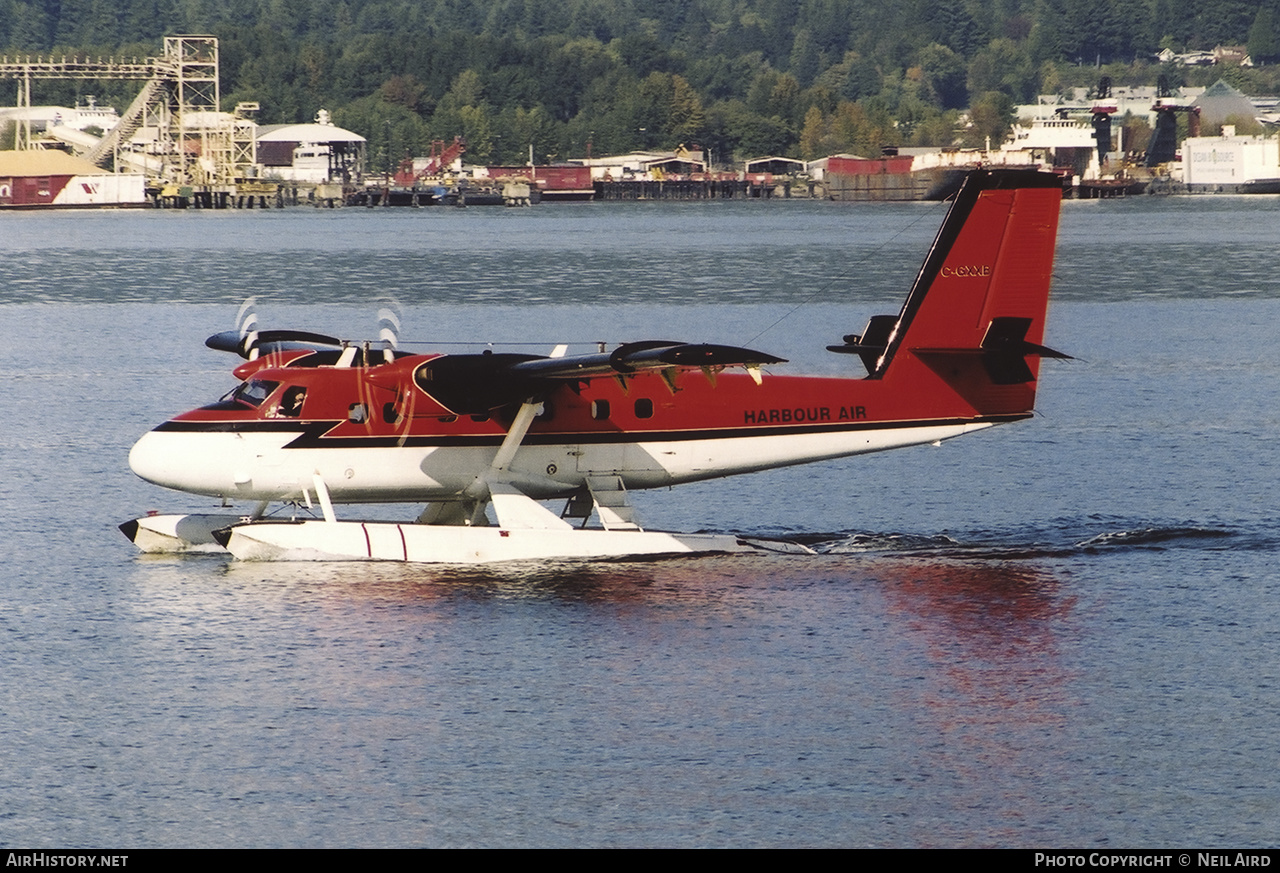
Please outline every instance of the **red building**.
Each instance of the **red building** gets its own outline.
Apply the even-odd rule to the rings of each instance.
[[[109,172],[87,161],[56,150],[29,150],[25,151],[0,151],[0,208],[122,207],[146,205],[145,180],[141,174],[117,174]]]

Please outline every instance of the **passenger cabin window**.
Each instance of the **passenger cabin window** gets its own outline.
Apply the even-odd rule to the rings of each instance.
[[[599,399],[591,401],[591,418],[595,420],[608,420],[610,412],[610,406],[608,401],[603,399]]]
[[[349,406],[348,417],[349,421],[355,423],[364,423],[368,418],[368,414],[367,407],[362,403],[354,403]]]
[[[640,419],[647,419],[652,417],[654,412],[653,400],[646,398],[640,398],[635,401],[634,409],[636,417]]]

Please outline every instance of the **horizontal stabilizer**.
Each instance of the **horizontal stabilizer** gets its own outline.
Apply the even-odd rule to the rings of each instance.
[[[914,354],[922,358],[955,356],[979,358],[991,382],[996,385],[1012,385],[1029,383],[1035,381],[1035,376],[1026,362],[1026,356],[1036,356],[1071,360],[1071,356],[1038,344],[1025,341],[1024,337],[1031,324],[1031,319],[1016,317],[995,317],[990,323],[980,348],[953,348],[913,349]]]
[[[994,317],[982,342],[983,363],[993,383],[997,385],[1023,384],[1034,381],[1035,377],[1026,363],[1026,357],[1031,355],[1071,360],[1071,356],[1025,340],[1025,336],[1032,322],[1031,318],[1009,317]]]
[[[983,350],[994,353],[998,352],[1016,355],[1022,357],[1029,355],[1037,355],[1044,357],[1072,360],[1072,356],[1052,349],[1042,345],[1026,341],[1025,336],[1031,325],[1031,318],[1007,317],[994,317],[991,322],[982,343]]]

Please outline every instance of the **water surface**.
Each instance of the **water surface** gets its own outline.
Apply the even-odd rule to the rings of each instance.
[[[372,337],[382,297],[400,302],[408,341],[546,350],[552,343],[661,338],[747,343],[790,359],[789,372],[845,373],[858,362],[821,350],[878,313],[895,312],[943,215],[938,206],[810,203],[599,204],[519,209],[0,214],[0,372],[11,391],[0,456],[0,641],[5,701],[0,723],[0,844],[51,846],[694,846],[747,845],[1252,846],[1273,844],[1279,825],[1280,624],[1277,519],[1280,296],[1273,280],[1280,199],[1172,198],[1065,204],[1048,342],[1078,359],[1045,364],[1037,418],[946,444],[633,495],[645,522],[659,527],[794,536],[822,554],[468,568],[349,565],[238,565],[214,556],[140,557],[113,526],[137,513],[209,509],[208,501],[155,489],[128,472],[127,448],[152,425],[229,389],[233,358],[203,348],[204,336],[230,327],[241,299],[257,294],[263,323]]]

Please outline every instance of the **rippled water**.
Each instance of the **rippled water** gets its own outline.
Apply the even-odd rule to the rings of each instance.
[[[0,456],[0,658],[0,844],[8,846],[773,845],[1241,846],[1273,844],[1280,827],[1280,623],[1277,518],[1280,295],[1273,280],[1280,200],[1265,198],[1149,198],[1065,205],[1049,342],[1080,360],[1045,364],[1037,419],[946,444],[634,495],[645,521],[663,527],[793,536],[820,554],[474,568],[343,565],[236,565],[214,556],[140,557],[113,526],[146,510],[206,509],[201,500],[158,491],[127,471],[127,447],[149,427],[230,388],[229,357],[203,349],[203,337],[230,326],[241,298],[256,293],[265,324],[371,336],[379,298],[395,296],[414,342],[580,343],[657,337],[747,343],[792,359],[791,372],[845,373],[850,361],[821,350],[877,312],[894,312],[943,214],[931,205],[739,204],[603,204],[525,209],[0,214],[1,373],[12,392]]]

